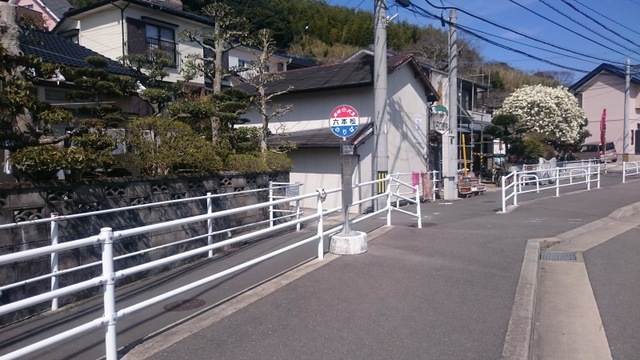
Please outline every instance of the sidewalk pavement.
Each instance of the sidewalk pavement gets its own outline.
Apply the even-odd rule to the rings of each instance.
[[[424,204],[424,229],[405,225],[381,228],[369,234],[368,253],[341,257],[329,254],[324,261],[314,260],[188,321],[160,332],[126,353],[124,359],[507,359],[625,359],[637,358],[640,351],[634,335],[640,332],[640,315],[637,310],[637,299],[640,293],[635,274],[640,270],[637,245],[640,203],[640,181],[530,201],[505,214],[494,213],[500,202],[498,192],[459,201]]]

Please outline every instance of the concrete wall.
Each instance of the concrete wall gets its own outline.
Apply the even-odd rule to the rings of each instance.
[[[74,184],[56,183],[36,187],[17,184],[4,184],[0,189],[0,224],[9,224],[14,222],[50,218],[54,212],[60,216],[170,200],[202,196],[208,193],[233,193],[238,191],[268,187],[269,181],[288,182],[288,174],[267,174],[244,177],[230,174],[210,177],[156,178],[123,178],[106,181],[88,181]],[[206,199],[188,202],[157,206],[63,221],[59,223],[59,243],[99,234],[101,228],[110,227],[116,230],[124,229],[203,214],[207,212]],[[174,242],[206,233],[206,222],[189,225],[118,240],[115,247],[116,256]],[[51,244],[51,222],[43,224],[0,230],[0,256]],[[37,276],[50,273],[50,256],[44,256],[9,266],[0,266],[0,286],[18,282]],[[117,261],[116,267],[121,268],[153,260],[188,250],[207,243],[206,238],[178,245]],[[101,260],[100,244],[92,246],[60,253],[60,270]],[[268,200],[268,191],[243,195],[235,195],[214,200],[215,211],[239,207]],[[25,297],[47,291],[51,282],[48,280],[4,291],[0,296],[0,304],[7,304]],[[222,229],[268,219],[267,208],[215,220],[215,229]],[[99,275],[101,271],[100,265],[60,277],[60,287]],[[7,323],[40,311],[45,311],[50,305],[46,303],[36,307],[0,317],[0,325]],[[77,300],[76,296],[61,299],[62,305]],[[90,296],[101,289],[96,288],[77,296]],[[216,236],[216,240],[227,239],[227,233]],[[186,262],[195,260],[201,256],[172,265],[177,266]],[[119,284],[137,279],[128,278]]]

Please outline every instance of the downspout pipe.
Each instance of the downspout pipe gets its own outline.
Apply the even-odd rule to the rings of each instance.
[[[122,62],[124,65],[124,56],[126,56],[125,42],[125,38],[124,17],[124,12],[126,8],[131,4],[128,1],[124,7],[117,6],[115,2],[111,2],[111,4],[120,10],[121,16],[121,33],[122,53],[122,58],[123,56]]]

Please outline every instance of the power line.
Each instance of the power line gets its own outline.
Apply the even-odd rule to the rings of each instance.
[[[560,0],[565,4],[584,16],[591,20],[602,27],[606,30],[629,42],[635,46],[638,47],[638,46],[634,41],[630,40],[624,36],[613,30],[609,28],[596,19],[592,17],[580,10],[576,8],[576,7],[565,0]]]
[[[612,61],[592,56],[578,51],[565,48],[534,37],[530,36],[518,31],[511,29],[505,26],[501,25],[465,10],[457,7],[445,6],[437,6],[433,4],[428,0],[425,0],[429,5],[437,9],[446,10],[456,10],[481,21],[485,22],[502,29],[516,34],[528,39],[532,40],[557,49],[600,61],[610,62]],[[442,17],[438,17],[441,21],[445,21]],[[418,7],[417,5],[413,5],[414,7]],[[431,16],[435,16],[433,13]]]
[[[577,0],[572,0],[584,7],[612,22],[636,34],[640,35],[640,32],[637,31],[630,28],[603,14],[592,8]]]
[[[606,45],[596,41],[565,26],[539,13],[513,0],[507,0],[514,4],[540,17],[566,30],[582,38],[592,42],[601,46],[609,50],[613,51],[622,55],[626,55]]]
[[[416,9],[420,12],[425,16],[435,18],[439,18],[450,26],[455,26],[461,31],[493,45],[522,55],[533,59],[539,61],[561,68],[568,70],[585,73],[590,72],[585,70],[563,65],[532,55],[521,50],[516,49],[494,41],[482,36],[459,25],[453,24],[449,21],[445,20],[438,16],[427,11],[419,6],[412,4],[412,8]],[[427,0],[426,1],[432,6],[437,7],[432,4]],[[466,13],[463,9],[459,11]]]
[[[609,41],[618,46],[629,51],[640,55],[637,51],[627,47],[591,29],[585,25],[566,14],[544,0],[538,0],[543,4],[550,8],[559,14],[576,24],[590,32],[604,39]],[[623,53],[617,52],[621,54]]]
[[[468,30],[473,31],[497,38],[503,40],[512,42],[521,45],[529,47],[543,51],[575,59],[587,62],[594,64],[601,64],[598,62],[587,60],[581,57],[570,55],[552,50],[546,49],[532,45],[528,44],[504,37],[486,32],[481,30],[457,24],[459,28],[465,28]],[[620,65],[624,65],[624,63],[619,63]],[[607,62],[607,60],[602,60]]]

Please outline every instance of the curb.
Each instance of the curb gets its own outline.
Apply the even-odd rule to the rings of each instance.
[[[538,276],[538,264],[540,244],[544,239],[531,239],[527,241],[522,267],[513,306],[502,353],[501,359],[510,360],[525,360],[529,359],[532,348],[534,314],[535,310],[536,291]]]

